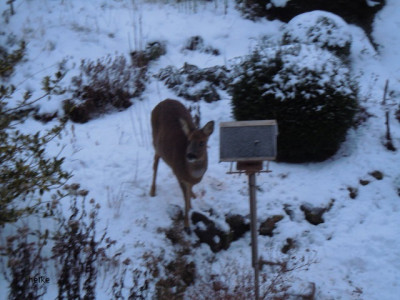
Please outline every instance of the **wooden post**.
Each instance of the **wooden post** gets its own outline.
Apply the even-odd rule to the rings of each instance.
[[[250,226],[251,232],[252,261],[252,266],[254,270],[254,288],[255,300],[259,300],[259,264],[258,247],[258,243],[257,239],[258,237],[257,214],[256,189],[256,173],[261,172],[263,167],[263,161],[245,161],[243,162],[237,162],[237,169],[244,171],[248,175],[249,189],[250,218],[251,220]]]
[[[251,231],[251,235],[252,257],[252,266],[254,269],[254,278],[255,300],[259,300],[259,259],[258,255],[257,226],[257,217],[256,194],[256,183],[255,172],[248,173],[249,181],[249,193],[250,209],[251,225],[250,223]]]

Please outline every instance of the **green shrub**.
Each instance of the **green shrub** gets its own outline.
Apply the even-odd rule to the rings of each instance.
[[[178,96],[190,101],[195,101],[203,100],[209,103],[220,100],[221,98],[219,90],[226,90],[229,83],[229,70],[223,66],[216,66],[202,69],[192,64],[185,63],[182,68],[178,69],[172,65],[161,69],[155,77],[163,81],[167,87],[173,90]]]
[[[288,23],[285,29],[283,40],[283,44],[292,44],[296,43],[307,44],[315,44],[319,47],[331,51],[336,55],[346,60],[350,53],[350,49],[352,41],[352,37],[347,24],[343,19],[331,13],[319,11],[315,11],[302,14],[295,17]]]
[[[245,58],[243,62],[234,67],[234,78],[229,91],[232,96],[233,112],[236,120],[277,119],[279,128],[278,145],[278,160],[291,162],[322,161],[336,153],[345,138],[348,129],[353,123],[353,118],[358,106],[356,97],[357,93],[356,84],[351,78],[349,69],[345,66],[341,60],[328,51],[311,45],[280,46],[274,49],[258,49],[251,55]]]
[[[164,43],[155,41],[147,44],[145,50],[141,51],[135,51],[129,54],[132,61],[130,65],[124,55],[113,56],[109,55],[95,61],[89,60],[82,60],[80,67],[80,74],[72,78],[71,90],[73,98],[63,102],[63,108],[66,115],[74,122],[81,123],[85,123],[92,119],[111,111],[121,111],[126,109],[132,105],[132,99],[140,96],[145,91],[145,82],[147,78],[147,71],[150,63],[166,53],[166,48]]]
[[[25,226],[17,228],[14,234],[6,236],[4,245],[0,245],[0,263],[4,268],[2,272],[8,284],[8,299],[12,300],[27,299],[46,299],[50,297],[47,295],[48,285],[56,283],[58,287],[58,299],[96,299],[96,290],[100,277],[100,272],[109,273],[119,266],[120,251],[112,255],[111,249],[117,242],[109,238],[106,230],[99,232],[98,227],[99,222],[98,215],[100,207],[93,199],[87,200],[88,191],[80,188],[80,184],[64,185],[64,190],[58,190],[58,194],[64,198],[61,204],[58,199],[53,198],[47,207],[48,214],[53,216],[49,223],[55,226],[44,225],[47,227],[54,227],[54,230],[42,229],[42,225],[37,229]],[[69,210],[65,211],[62,204],[68,204],[69,200]],[[5,232],[13,231],[8,228]]]
[[[21,41],[23,42],[20,42],[19,48],[9,53],[6,48],[5,48],[0,45],[0,79],[4,79],[9,77],[14,72],[14,68],[17,63],[21,61],[24,56],[26,47],[25,41]]]
[[[44,193],[60,185],[69,178],[69,174],[62,169],[63,158],[53,157],[47,157],[45,150],[46,144],[52,139],[59,134],[61,127],[56,127],[44,136],[40,136],[39,132],[35,134],[24,134],[16,130],[0,129],[0,218],[0,226],[10,222],[14,222],[22,216],[37,212],[41,207],[41,197]]]
[[[63,106],[65,113],[73,122],[84,123],[94,118],[111,110],[124,110],[132,105],[131,99],[139,92],[135,83],[137,75],[134,69],[128,63],[124,55],[113,57],[111,55],[96,61],[82,60],[80,68],[81,74],[72,78],[72,93],[74,100],[66,100]]]
[[[55,217],[57,224],[57,230],[53,233],[52,240],[54,244],[51,250],[52,254],[51,258],[57,270],[58,299],[83,299],[92,300],[96,299],[96,287],[99,280],[100,270],[109,271],[111,265],[115,265],[119,262],[116,258],[120,253],[111,257],[108,250],[117,242],[109,238],[106,231],[99,234],[98,229],[99,220],[98,216],[100,205],[93,199],[87,200],[88,191],[80,188],[80,184],[71,184],[64,187],[70,200],[69,214],[65,215],[65,211],[56,206]]]
[[[17,228],[15,234],[7,236],[6,241],[0,248],[0,262],[8,268],[2,271],[9,284],[8,299],[10,300],[25,299],[38,300],[43,298],[47,291],[48,282],[42,280],[47,280],[46,271],[48,257],[43,253],[48,241],[49,230],[43,233],[38,230],[33,230],[27,226]],[[5,298],[5,291],[2,292]]]
[[[7,101],[12,98],[16,87],[0,85],[0,226],[17,221],[23,216],[38,212],[42,207],[42,194],[62,185],[71,175],[62,169],[63,157],[49,157],[46,153],[46,146],[53,139],[58,136],[64,126],[64,121],[47,132],[39,132],[32,134],[20,132],[18,125],[26,120],[31,112],[35,110],[34,103],[51,94],[60,94],[64,91],[58,86],[64,75],[62,70],[56,73],[55,78],[45,77],[43,81],[43,89],[45,93],[42,97],[32,100],[29,92],[25,93],[24,98],[19,101],[12,101],[19,103],[15,106],[9,105]],[[4,60],[10,63],[6,73],[12,71],[16,63],[22,59],[18,53],[18,59],[8,58]],[[16,57],[15,53],[10,56]]]
[[[164,42],[156,41],[152,41],[154,42],[149,42],[146,46],[144,50],[140,51],[132,51],[130,54],[132,61],[132,65],[135,67],[143,68],[147,68],[149,64],[153,61],[158,59],[162,56],[166,54],[166,46]]]

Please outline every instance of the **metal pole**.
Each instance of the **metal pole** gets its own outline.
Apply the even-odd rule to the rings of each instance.
[[[255,300],[259,300],[259,260],[258,255],[257,232],[257,223],[256,190],[256,185],[255,172],[250,172],[252,173],[248,173],[249,181],[250,206],[251,228],[251,234],[252,256],[252,266],[254,269],[254,274],[255,296]]]

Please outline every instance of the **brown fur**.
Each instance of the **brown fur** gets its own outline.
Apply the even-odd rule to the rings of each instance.
[[[151,118],[153,141],[155,152],[153,170],[153,178],[150,195],[155,197],[156,189],[156,178],[159,159],[162,158],[171,168],[180,184],[184,196],[185,204],[185,228],[189,231],[189,223],[188,214],[191,207],[190,200],[194,195],[192,191],[192,186],[200,182],[207,168],[208,161],[207,150],[207,141],[214,128],[214,122],[210,121],[202,129],[196,129],[189,111],[179,102],[175,100],[168,99],[161,102],[153,109]]]

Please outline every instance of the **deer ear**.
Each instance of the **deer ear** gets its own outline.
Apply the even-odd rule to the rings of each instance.
[[[183,131],[186,136],[189,136],[191,131],[190,130],[188,123],[183,119],[181,118],[179,118],[179,120],[181,127]]]
[[[207,136],[209,136],[213,133],[214,129],[214,121],[209,121],[202,129],[203,133]]]

